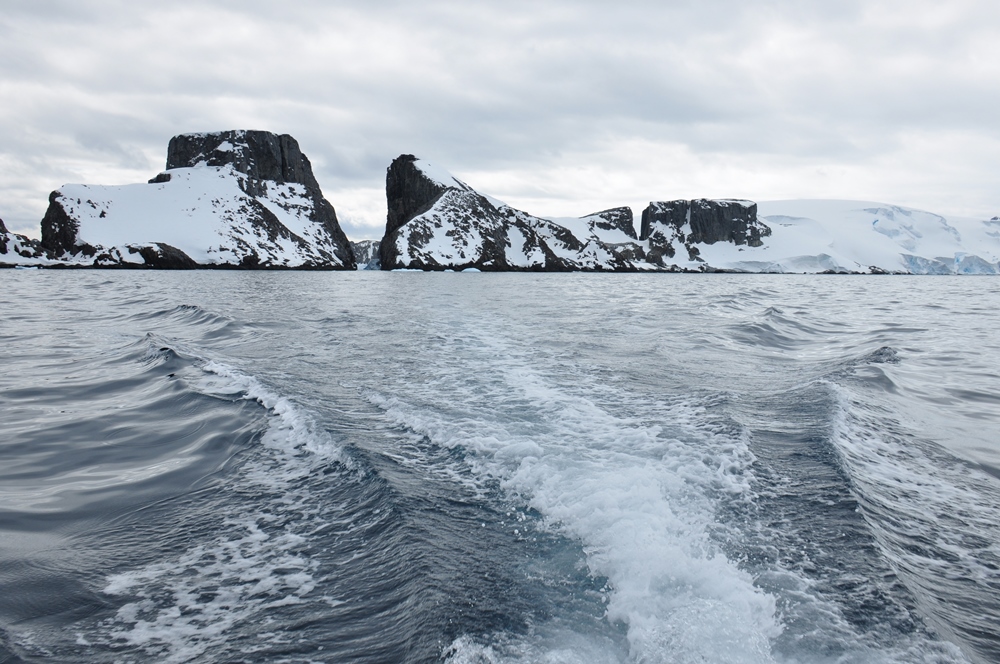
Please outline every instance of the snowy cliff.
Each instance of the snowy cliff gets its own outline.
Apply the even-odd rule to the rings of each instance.
[[[146,183],[118,186],[66,185],[51,194],[49,207],[42,222],[42,246],[52,257],[69,263],[98,266],[141,266],[167,268],[214,267],[355,269],[352,248],[338,223],[334,209],[323,196],[309,163],[293,137],[266,132],[238,130],[175,136],[169,143],[166,170]]]
[[[648,260],[663,265],[678,256],[678,252],[683,249],[681,260],[698,261],[700,252],[699,246],[720,243],[758,247],[762,245],[762,238],[771,234],[771,229],[757,219],[757,204],[750,201],[697,199],[662,202],[651,202],[641,215],[641,239],[649,244]]]
[[[411,155],[402,155],[392,162],[387,173],[387,196],[388,212],[386,233],[380,244],[381,267],[385,270],[399,268],[433,270],[473,268],[486,271],[602,271],[606,270],[631,271],[654,267],[645,261],[643,248],[636,238],[630,209],[616,208],[577,219],[543,219],[515,209],[497,200],[481,194],[442,169]]]
[[[1000,274],[1000,217],[977,219],[950,217],[876,202],[808,200],[761,202],[699,199],[651,202],[643,212],[638,236],[629,207],[614,208],[579,218],[539,218],[479,192],[441,168],[411,155],[401,155],[387,168],[386,195],[388,210],[384,239],[350,243],[339,226],[334,209],[323,196],[309,163],[292,137],[258,130],[178,135],[169,142],[166,170],[144,184],[118,186],[66,185],[51,194],[39,241],[9,232],[0,221],[0,265],[181,268],[204,267],[331,269],[391,269],[513,271],[642,271],[816,273]]]

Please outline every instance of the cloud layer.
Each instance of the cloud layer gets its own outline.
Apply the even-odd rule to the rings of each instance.
[[[870,199],[969,216],[1000,215],[997,165],[1000,152],[1000,4],[978,1],[927,2],[920,0],[630,2],[612,9],[607,2],[369,2],[178,1],[157,5],[120,1],[10,0],[0,18],[0,215],[11,228],[36,234],[49,191],[67,182],[120,183],[144,181],[163,167],[167,140],[179,132],[252,127],[294,135],[314,163],[319,180],[353,238],[379,237],[384,221],[384,172],[391,159],[404,151],[432,159],[476,187],[536,214],[573,215],[622,204],[641,205],[651,199],[701,196]]]

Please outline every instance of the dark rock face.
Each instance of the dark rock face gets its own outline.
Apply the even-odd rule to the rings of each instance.
[[[61,254],[71,251],[75,247],[79,225],[78,221],[69,217],[59,201],[61,194],[57,191],[52,191],[49,196],[49,205],[41,222],[41,244],[49,251],[55,254]]]
[[[596,227],[606,230],[620,230],[633,239],[637,239],[634,223],[634,216],[631,208],[627,207],[618,207],[587,215],[589,217],[596,217],[601,220],[595,223]]]
[[[381,269],[390,270],[399,265],[399,253],[395,242],[385,241],[397,237],[400,229],[412,219],[428,211],[446,191],[445,187],[429,178],[416,166],[417,159],[414,155],[404,154],[393,160],[387,170],[386,181],[387,215],[386,232],[379,246],[379,256]],[[411,238],[418,243],[423,238],[419,233]]]
[[[687,242],[710,244],[718,242],[731,242],[737,245],[762,246],[761,237],[770,235],[770,229],[757,219],[757,205],[749,201],[696,199],[691,201],[681,200],[651,203],[643,212],[641,220],[641,239],[648,239],[653,232],[653,223],[682,230],[686,224],[690,224],[690,231],[686,234]]]
[[[445,191],[445,187],[429,178],[414,164],[418,161],[414,155],[404,154],[396,158],[388,167],[386,179],[386,194],[388,205],[386,233],[392,233],[416,216],[429,210]]]
[[[757,205],[751,201],[695,199],[663,202],[652,202],[642,213],[640,239],[649,241],[651,261],[661,263],[664,257],[674,257],[681,244],[687,250],[689,260],[700,260],[696,244],[713,244],[717,242],[730,242],[736,245],[758,247],[762,245],[762,238],[771,235],[771,229],[757,219]]]
[[[69,216],[60,201],[61,195],[59,191],[52,191],[49,197],[49,205],[41,222],[41,246],[50,253],[56,256],[76,252],[79,221]]]
[[[236,171],[247,175],[249,179],[247,193],[254,196],[262,195],[261,187],[266,188],[266,181],[281,183],[297,183],[319,191],[319,186],[313,174],[310,162],[301,151],[296,140],[288,134],[276,135],[270,132],[255,130],[231,130],[222,132],[186,134],[175,136],[169,141],[166,165],[167,170],[197,166],[200,162],[210,166],[232,165]]]
[[[164,243],[157,243],[150,245],[138,247],[129,247],[130,253],[139,253],[147,267],[159,269],[194,269],[198,267],[197,263],[183,252],[176,248]]]

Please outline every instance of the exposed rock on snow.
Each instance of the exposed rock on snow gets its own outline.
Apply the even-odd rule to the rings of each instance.
[[[636,239],[629,208],[616,208],[577,219],[543,219],[513,208],[500,201],[481,194],[442,169],[411,155],[402,155],[392,162],[386,175],[388,211],[386,233],[380,245],[381,269],[463,270],[471,268],[486,271],[536,271],[605,270],[630,271],[654,267],[645,262],[645,249]]]
[[[363,240],[359,241],[352,241],[351,243],[358,269],[368,269],[377,270],[380,268],[379,251],[380,242],[376,240]]]
[[[6,227],[2,219],[0,219],[0,264],[12,265],[17,264],[35,264],[44,260],[45,252],[39,242],[23,235],[10,232]]]
[[[0,221],[0,266],[18,265],[174,268],[209,267],[354,269],[358,264],[368,269],[519,271],[646,271],[916,274],[1000,274],[1000,219],[947,218],[924,211],[872,202],[807,200],[767,202],[701,199],[653,202],[644,210],[637,238],[630,208],[614,208],[580,218],[538,218],[479,192],[441,168],[408,154],[396,158],[388,168],[386,180],[388,215],[383,241],[349,242],[339,226],[333,207],[324,199],[308,161],[293,138],[256,130],[174,136],[168,148],[167,169],[144,184],[117,186],[66,185],[51,194],[39,242],[10,232]]]
[[[698,199],[649,203],[642,216],[640,237],[636,239],[629,208],[617,208],[578,219],[539,219],[480,193],[442,169],[408,154],[395,159],[387,172],[388,229],[381,245],[382,269],[571,270],[817,273],[1000,274],[1000,219],[983,220],[951,218],[917,210],[871,202],[803,200],[756,203],[750,201]]]
[[[641,215],[641,239],[649,242],[649,260],[662,264],[664,257],[673,258],[682,245],[686,252],[686,258],[691,261],[699,260],[698,244],[714,244],[719,242],[754,247],[762,246],[761,238],[771,234],[771,230],[757,219],[757,205],[751,201],[694,199],[663,202],[651,202]]]
[[[759,216],[772,230],[771,236],[762,236],[760,247],[738,246],[730,243],[698,244],[699,259],[719,269],[758,272],[839,272],[935,274],[1000,274],[1000,221],[945,217],[924,211],[872,202],[827,200],[759,202]],[[679,266],[686,267],[691,263],[679,262]]]
[[[235,131],[174,136],[168,145],[167,170],[146,183],[120,186],[66,185],[51,194],[50,205],[42,221],[42,246],[52,257],[69,263],[99,267],[136,266],[166,268],[213,267],[355,269],[352,247],[340,227],[333,207],[323,196],[309,163],[293,137],[261,131]]]

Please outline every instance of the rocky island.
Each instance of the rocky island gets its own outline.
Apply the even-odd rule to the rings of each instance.
[[[69,265],[100,267],[204,268],[299,269],[355,269],[352,247],[339,225],[333,206],[324,197],[308,160],[293,137],[262,131],[235,130],[210,133],[186,134],[173,137],[169,143],[165,170],[146,183],[120,186],[66,185],[51,193],[48,209],[41,223],[41,248],[53,259]]]

